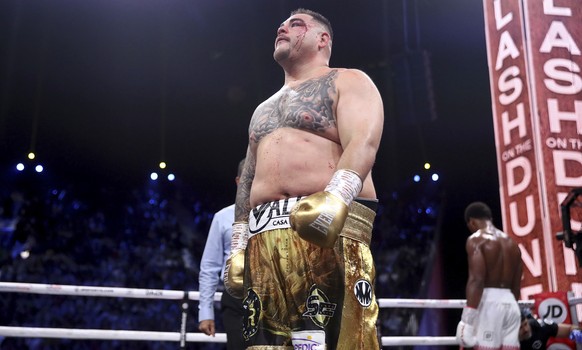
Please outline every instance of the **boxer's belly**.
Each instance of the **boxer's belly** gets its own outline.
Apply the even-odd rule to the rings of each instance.
[[[342,153],[342,149],[339,144],[328,139],[308,132],[295,129],[284,128],[277,130],[262,140],[256,149],[257,164],[250,196],[251,207],[267,202],[284,198],[309,195],[323,190],[336,170],[336,166]],[[374,196],[373,186],[372,190],[364,188],[361,194],[370,193]]]

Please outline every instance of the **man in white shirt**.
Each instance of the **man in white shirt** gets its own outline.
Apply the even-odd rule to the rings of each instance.
[[[199,282],[200,297],[199,308],[199,330],[210,336],[215,336],[216,329],[214,311],[214,296],[219,284],[223,280],[224,266],[230,253],[232,232],[232,225],[234,221],[234,203],[215,213],[210,228],[200,265]],[[227,338],[227,350],[245,349],[242,334],[242,319],[243,315],[242,300],[234,298],[228,293],[224,292],[221,301],[221,312]],[[237,187],[245,159],[239,162],[237,176],[235,180]]]

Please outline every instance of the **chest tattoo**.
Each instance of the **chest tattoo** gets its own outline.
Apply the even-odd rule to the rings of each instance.
[[[293,88],[284,88],[259,106],[253,115],[250,125],[250,140],[256,143],[270,133],[279,128],[287,127],[305,130],[316,133],[324,133],[329,129],[337,127],[333,109],[337,96],[335,84],[338,71],[334,70],[324,76],[309,80]]]

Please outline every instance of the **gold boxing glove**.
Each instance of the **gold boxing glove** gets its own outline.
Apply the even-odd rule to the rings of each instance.
[[[318,192],[302,199],[292,208],[290,215],[290,224],[292,229],[297,232],[301,238],[317,245],[328,248],[332,248],[342,230],[346,220],[350,203],[360,192],[362,188],[362,181],[357,173],[351,170],[345,169],[340,169],[335,172],[330,182],[326,187],[323,192]]]
[[[231,251],[226,263],[224,273],[224,283],[225,289],[229,294],[235,298],[242,299],[244,295],[244,289],[243,285],[244,273],[245,252],[249,236],[249,225],[245,222],[235,222],[232,227]]]

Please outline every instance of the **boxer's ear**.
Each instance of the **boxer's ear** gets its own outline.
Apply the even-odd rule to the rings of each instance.
[[[479,229],[478,225],[477,224],[476,219],[470,217],[467,223],[467,227],[471,233],[473,233]]]

